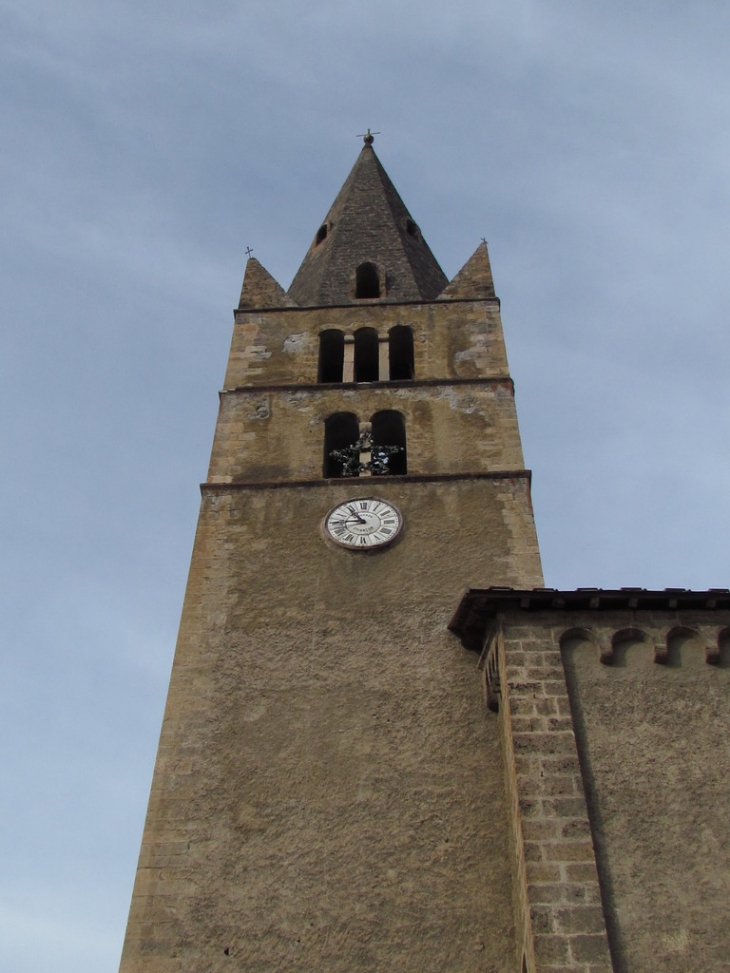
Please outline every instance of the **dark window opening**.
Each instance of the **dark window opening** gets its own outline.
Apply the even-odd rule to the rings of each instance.
[[[374,414],[371,419],[372,425],[373,453],[380,447],[396,447],[397,451],[387,456],[387,473],[394,475],[403,475],[407,473],[407,461],[405,423],[404,417],[400,412],[393,410],[383,410]]]
[[[368,262],[358,265],[356,273],[356,288],[355,297],[359,299],[371,299],[380,297],[380,281],[377,267],[373,263]]]
[[[326,223],[321,226],[317,232],[315,239],[315,245],[319,245],[327,236],[328,231],[328,227]]]
[[[318,383],[333,383],[342,382],[343,378],[344,344],[344,333],[336,329],[329,329],[320,333],[319,361],[318,374]]]
[[[413,236],[417,236],[419,231],[418,227],[415,222],[411,219],[407,219],[406,224],[406,228],[409,235]]]
[[[414,349],[412,328],[405,326],[396,326],[389,331],[389,380],[409,380],[414,378]]]
[[[353,445],[359,439],[359,425],[356,415],[352,413],[343,412],[330,415],[325,422],[325,435],[323,473],[324,477],[343,477],[343,460],[331,455],[332,451],[343,450]]]
[[[354,354],[354,382],[374,382],[379,380],[379,347],[377,330],[370,328],[362,328],[355,331],[354,338],[355,349]]]

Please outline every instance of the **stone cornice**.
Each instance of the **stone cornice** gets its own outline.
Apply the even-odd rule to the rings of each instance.
[[[503,471],[426,474],[389,475],[384,477],[343,477],[306,480],[246,481],[236,482],[204,482],[200,486],[202,496],[261,489],[312,488],[326,488],[340,485],[357,486],[374,490],[379,485],[431,482],[525,479],[531,483],[531,470],[520,469]]]
[[[482,647],[488,624],[499,615],[505,614],[547,612],[602,612],[627,610],[636,611],[730,610],[730,589],[720,588],[697,591],[681,588],[667,588],[663,590],[652,590],[632,587],[615,589],[581,588],[573,590],[562,590],[550,588],[522,589],[494,586],[487,589],[469,589],[464,595],[448,627],[469,647]]]
[[[238,386],[220,390],[219,396],[244,393],[274,392],[281,391],[286,393],[305,391],[311,392],[341,389],[348,392],[386,389],[470,385],[508,385],[514,394],[514,383],[510,375],[502,375],[473,378],[463,378],[407,379],[395,381],[359,382],[269,384]]]

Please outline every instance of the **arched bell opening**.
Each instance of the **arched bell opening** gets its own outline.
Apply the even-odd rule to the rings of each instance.
[[[353,413],[345,412],[340,412],[331,415],[325,421],[325,432],[323,474],[325,478],[343,476],[345,459],[333,455],[333,452],[344,450],[356,443],[359,435],[359,428],[357,416]]]
[[[341,383],[343,379],[344,345],[344,333],[337,329],[328,329],[321,332],[319,336],[319,350],[318,383]]]
[[[407,473],[407,458],[405,420],[403,415],[395,410],[381,410],[373,415],[371,420],[372,424],[373,457],[379,456],[379,464],[382,468],[374,471],[382,474],[403,475]]]
[[[362,383],[379,381],[379,354],[378,335],[376,329],[367,327],[358,329],[354,335],[354,381]]]
[[[410,380],[414,378],[414,346],[412,329],[407,326],[399,325],[389,329],[389,380]]]

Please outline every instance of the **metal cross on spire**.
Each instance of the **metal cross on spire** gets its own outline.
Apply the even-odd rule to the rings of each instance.
[[[376,132],[374,133],[368,128],[366,133],[356,136],[359,138],[363,138],[364,143],[367,145],[372,145],[374,141],[374,136],[382,133]]]

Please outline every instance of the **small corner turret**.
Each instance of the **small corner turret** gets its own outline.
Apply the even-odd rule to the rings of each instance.
[[[255,257],[249,256],[246,266],[238,307],[240,310],[258,308],[274,308],[287,306],[288,302],[286,292],[275,279],[261,264]]]
[[[493,279],[486,240],[483,239],[472,256],[441,293],[439,299],[476,299],[495,298],[495,293]]]

